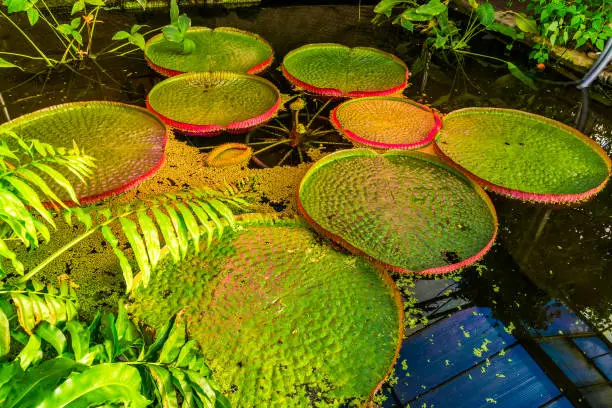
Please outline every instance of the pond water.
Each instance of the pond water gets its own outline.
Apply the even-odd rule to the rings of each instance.
[[[581,206],[550,209],[492,195],[499,216],[500,230],[497,244],[482,263],[483,267],[467,269],[458,285],[458,295],[472,304],[490,308],[494,316],[506,325],[520,320],[533,327],[545,327],[554,314],[543,309],[553,299],[561,299],[598,331],[612,340],[612,287],[609,274],[612,270],[612,189],[609,184],[595,199]],[[275,64],[264,76],[280,86],[282,93],[291,89],[276,67],[288,51],[308,43],[332,42],[355,46],[371,46],[396,54],[411,66],[420,54],[421,43],[395,27],[374,27],[370,22],[373,15],[372,6],[319,5],[309,6],[186,9],[194,26],[230,26],[258,33],[270,42],[275,51]],[[580,94],[575,88],[554,83],[569,80],[549,70],[537,74],[538,91],[529,90],[502,68],[467,59],[459,69],[456,62],[433,58],[424,94],[419,91],[422,74],[414,75],[404,94],[408,97],[430,105],[444,113],[458,108],[472,106],[493,106],[526,110],[573,125],[580,105]],[[0,70],[0,91],[4,97],[10,115],[14,117],[59,103],[84,100],[113,100],[143,106],[145,95],[161,78],[147,66],[139,50],[122,57],[100,56],[79,66],[61,67],[52,71],[39,71],[35,65],[27,66],[27,71]],[[167,24],[166,12],[105,12],[98,17],[103,21],[97,28],[94,51],[107,47],[114,32],[127,29],[134,23],[157,27]],[[610,154],[612,150],[612,98],[603,91],[592,104],[586,132]],[[27,53],[31,51],[18,33],[3,23],[0,29],[0,49]],[[473,51],[504,55],[504,45],[497,39],[486,35],[474,40]],[[509,57],[529,69],[524,50],[518,45]],[[36,26],[34,37],[45,47],[52,40]],[[202,141],[187,140],[202,145],[219,143],[225,137]]]

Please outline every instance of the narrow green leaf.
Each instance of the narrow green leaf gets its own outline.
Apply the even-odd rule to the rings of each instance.
[[[75,207],[70,210],[76,215],[78,221],[79,221],[84,224],[86,229],[89,230],[91,229],[93,224],[91,216],[88,212],[79,207]]]
[[[209,202],[215,210],[225,219],[232,229],[236,228],[235,227],[234,216],[231,210],[222,202],[217,199],[214,199]]]
[[[537,28],[537,24],[535,20],[531,19],[522,13],[515,13],[515,21],[516,25],[521,31],[536,34],[539,32]]]
[[[156,225],[146,213],[146,210],[136,212],[141,231],[143,232],[144,241],[146,245],[147,251],[152,269],[156,266],[159,261],[161,252],[159,237]]]
[[[533,90],[537,90],[537,87],[535,85],[534,81],[523,73],[517,66],[510,62],[507,62],[508,70],[509,68],[510,73],[518,79],[523,83]]]
[[[185,372],[192,387],[195,392],[200,399],[204,404],[204,406],[213,407],[216,399],[216,393],[210,382],[209,378],[200,375],[192,371],[188,370]]]
[[[50,344],[56,351],[60,355],[64,352],[66,344],[66,338],[62,332],[55,326],[51,324],[44,320],[35,330],[35,334]]]
[[[221,221],[216,214],[212,206],[209,202],[200,202],[200,207],[204,210],[211,220],[215,226],[215,228],[217,232],[218,238],[221,238],[223,233],[223,225]]]
[[[132,408],[145,408],[150,402],[140,393],[141,385],[141,378],[137,369],[126,364],[118,363],[96,365],[79,374],[73,375],[66,381],[59,386],[40,403],[38,408],[52,408],[71,407],[75,408],[97,406],[106,402],[112,402],[116,404],[124,404]]]
[[[175,209],[169,205],[166,205],[164,208],[170,219],[174,228],[178,242],[179,247],[182,259],[185,256],[188,250],[189,246],[186,228],[183,221],[178,215]]]
[[[11,176],[6,176],[2,178],[2,179],[8,182],[15,190],[18,194],[23,200],[28,205],[32,207],[51,225],[55,226],[54,222],[51,215],[48,210],[44,207],[37,193],[26,183],[17,177]]]
[[[133,278],[134,280],[133,271],[131,265],[128,259],[122,251],[118,248],[114,246],[113,250],[117,258],[118,258],[126,286],[126,293],[130,293],[133,288]]]
[[[172,381],[175,386],[181,394],[183,399],[183,404],[181,408],[191,408],[195,407],[194,398],[192,388],[187,379],[186,375],[183,370],[171,367],[170,371],[172,375]]]
[[[179,15],[179,8],[177,2],[177,0],[171,0],[170,7],[170,20],[171,24],[175,24],[177,22]]]
[[[190,210],[184,205],[178,202],[177,201],[176,207],[179,211],[186,226],[190,236],[193,241],[193,246],[196,253],[200,252],[199,251],[199,240],[201,233],[199,228],[198,223]]]
[[[138,232],[136,224],[132,221],[126,218],[120,218],[120,223],[125,234],[132,248],[136,260],[142,274],[142,280],[144,285],[147,286],[151,275],[151,269],[144,241]]]
[[[10,349],[10,339],[11,341],[10,332],[10,326],[8,318],[5,313],[1,308],[0,310],[0,357],[2,357],[9,353]]]
[[[144,361],[151,361],[158,351],[162,348],[174,326],[174,324],[177,318],[177,314],[174,314],[164,325],[161,330],[157,333],[156,340],[149,347],[144,357]]]
[[[19,360],[21,368],[25,371],[32,364],[34,364],[41,360],[43,356],[43,353],[41,349],[41,342],[39,337],[35,335],[31,335],[26,346],[22,350],[17,357],[17,360]]]
[[[178,408],[178,403],[175,390],[172,384],[169,371],[164,367],[148,364],[145,367],[147,368],[156,385],[158,396],[159,396],[162,408]]]
[[[23,71],[23,69],[17,65],[14,64],[2,58],[0,58],[0,68],[15,68],[19,69]]]
[[[176,366],[182,368],[187,368],[194,357],[195,358],[200,352],[200,348],[197,341],[192,339],[192,340],[187,341],[181,349],[176,362]]]
[[[75,320],[66,323],[66,328],[70,334],[71,345],[74,355],[75,360],[81,362],[84,357],[89,351],[90,336],[90,332],[86,330],[82,323]]]
[[[33,163],[32,165],[45,173],[59,185],[67,192],[73,202],[78,203],[78,199],[74,190],[71,183],[60,173],[54,169],[44,164],[38,163]]]
[[[20,325],[27,333],[31,335],[36,323],[35,318],[32,302],[28,297],[21,294],[13,294],[12,297],[13,302],[16,306],[18,319]]]
[[[158,209],[153,207],[152,211],[159,226],[166,245],[174,261],[177,262],[181,259],[178,240],[175,234],[169,217]]]
[[[71,12],[71,15],[73,15],[80,11],[84,9],[85,5],[86,4],[82,1],[78,1],[73,4]]]
[[[173,363],[177,358],[182,348],[186,341],[186,323],[182,317],[182,313],[179,313],[169,334],[160,352],[158,362],[166,364]]]

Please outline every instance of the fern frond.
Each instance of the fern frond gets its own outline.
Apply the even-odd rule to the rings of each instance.
[[[41,338],[53,337],[51,332],[56,325],[66,323],[76,317],[78,304],[75,291],[67,279],[61,279],[58,288],[50,284],[46,286],[32,282],[22,287],[0,288],[0,358],[10,352],[10,338],[16,328],[10,327],[9,322],[16,320],[23,331],[30,336],[36,332]],[[44,323],[43,328],[39,327]]]
[[[0,238],[0,275],[4,275],[3,259],[10,260],[17,273],[23,274],[23,267],[5,241],[7,239],[17,239],[27,247],[38,247],[41,236],[47,242],[50,236],[48,226],[37,218],[41,217],[48,225],[55,227],[53,217],[47,207],[51,206],[57,209],[61,207],[67,208],[66,204],[58,197],[56,191],[64,191],[73,201],[79,203],[72,184],[63,176],[62,171],[72,173],[82,181],[91,176],[94,165],[94,159],[87,155],[74,144],[72,149],[57,148],[37,140],[25,140],[12,131],[0,130],[0,222],[2,234]],[[57,185],[52,188],[47,180],[53,180]]]
[[[133,282],[140,282],[146,286],[151,278],[151,274],[166,253],[176,262],[183,260],[190,250],[196,252],[201,249],[200,241],[206,238],[206,248],[211,245],[215,235],[220,238],[227,229],[233,229],[235,221],[232,208],[246,209],[248,204],[237,203],[236,198],[225,193],[209,189],[203,189],[164,194],[133,203],[116,207],[95,206],[68,210],[64,213],[66,221],[71,224],[74,218],[86,228],[85,232],[69,242],[36,267],[23,276],[22,281],[29,279],[62,253],[95,232],[100,231],[118,258],[126,284],[128,292],[132,290]],[[111,227],[115,227],[120,230],[131,248],[139,271],[135,277],[129,258],[122,248],[120,238],[115,235]]]

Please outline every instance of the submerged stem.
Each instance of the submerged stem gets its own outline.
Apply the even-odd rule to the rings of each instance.
[[[33,41],[12,19],[1,10],[0,11],[0,15],[4,17],[6,19],[21,33],[37,52],[41,55],[42,59],[44,59],[48,66],[53,67],[54,65],[50,60],[44,53]]]

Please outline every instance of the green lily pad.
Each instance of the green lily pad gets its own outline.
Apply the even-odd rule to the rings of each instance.
[[[468,108],[452,112],[444,118],[443,127],[436,139],[436,148],[440,155],[461,168],[484,187],[500,194],[524,200],[549,203],[566,203],[583,201],[593,196],[603,189],[610,177],[611,165],[610,159],[598,144],[573,128],[548,118],[516,110],[488,108]]]
[[[318,94],[336,97],[358,97],[382,95],[388,95],[402,90],[406,87],[409,74],[407,66],[398,58],[392,55],[374,48],[360,47],[351,48],[338,44],[323,43],[305,45],[288,53],[283,60],[282,68],[284,76],[295,85]]]
[[[314,400],[337,406],[345,402],[364,402],[369,400],[391,368],[396,357],[401,339],[403,303],[387,273],[378,271],[362,259],[341,253],[324,243],[309,229],[296,220],[264,219],[258,222],[241,223],[235,236],[228,235],[209,249],[191,257],[179,265],[166,264],[157,272],[156,285],[138,289],[134,295],[135,302],[130,309],[135,315],[158,328],[163,325],[174,311],[186,306],[185,316],[191,336],[199,341],[221,390],[235,407],[311,407]]]
[[[258,35],[250,32],[228,27],[220,27],[213,29],[206,27],[191,27],[185,36],[196,44],[195,50],[189,54],[184,55],[180,44],[167,41],[161,33],[153,37],[145,45],[145,59],[154,70],[166,76],[172,76],[187,72],[202,71],[229,71],[243,73],[256,74],[262,72],[270,66],[273,60],[273,50],[269,43]]]
[[[489,250],[496,236],[497,222],[495,210],[485,192],[475,183],[434,156],[402,150],[393,150],[381,155],[369,149],[355,149],[333,153],[320,160],[308,171],[300,185],[298,202],[300,211],[317,231],[355,253],[364,254],[373,261],[393,271],[426,274],[447,273],[475,262]]]
[[[281,97],[279,90],[269,81],[257,76],[227,72],[195,72],[169,78],[155,85],[146,98],[147,107],[169,125],[183,132],[195,135],[214,135],[226,130],[236,133],[248,130],[264,122],[274,116],[280,107]]]
[[[96,101],[70,103],[54,106],[27,114],[0,126],[0,130],[5,129],[14,131],[24,139],[37,139],[58,147],[72,147],[74,140],[78,147],[96,159],[96,167],[93,176],[85,184],[72,174],[64,174],[68,180],[72,182],[80,204],[92,203],[112,195],[118,194],[136,186],[154,174],[162,166],[165,156],[165,145],[168,137],[169,129],[154,115],[145,109],[120,103]],[[71,200],[64,191],[58,193],[59,198],[65,201]]]
[[[381,149],[416,149],[431,143],[441,126],[441,120],[430,108],[405,98],[378,97],[352,99],[342,103],[331,112],[330,119],[332,123],[340,132],[357,145]]]

